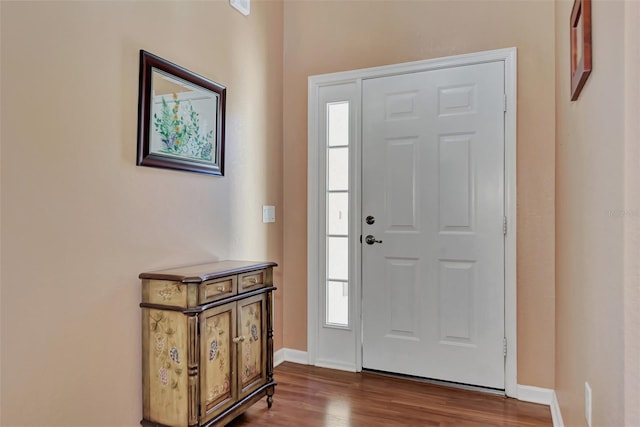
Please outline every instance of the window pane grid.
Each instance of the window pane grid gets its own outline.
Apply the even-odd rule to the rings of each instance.
[[[349,170],[348,165],[349,155],[349,151],[348,147],[329,147],[327,158],[328,158],[327,189],[330,191],[340,190],[344,191],[348,191],[348,182]]]
[[[349,102],[327,103],[326,180],[326,264],[325,311],[325,325],[345,328],[349,326],[349,212]]]

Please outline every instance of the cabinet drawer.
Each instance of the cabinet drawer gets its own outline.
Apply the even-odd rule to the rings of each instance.
[[[243,292],[249,290],[260,288],[266,286],[267,282],[267,269],[240,274],[238,277],[239,285],[239,292]]]
[[[199,303],[201,304],[221,299],[233,295],[237,293],[237,276],[230,276],[224,278],[216,279],[204,282],[199,285]]]

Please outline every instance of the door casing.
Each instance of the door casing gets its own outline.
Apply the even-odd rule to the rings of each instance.
[[[517,397],[517,357],[516,268],[516,150],[517,53],[515,48],[502,49],[336,73],[312,76],[308,80],[308,205],[307,250],[308,302],[307,355],[309,364],[345,370],[362,371],[362,346],[361,301],[362,297],[361,268],[361,246],[359,240],[361,232],[361,202],[360,197],[362,169],[361,158],[362,149],[361,122],[362,81],[366,79],[490,62],[503,61],[505,72],[505,177],[505,213],[507,221],[507,232],[505,236],[505,333],[507,341],[507,351],[505,359],[505,394],[511,397]],[[321,87],[344,85],[354,91],[349,96],[361,103],[355,106],[354,129],[351,152],[350,182],[354,183],[349,214],[352,247],[349,267],[351,272],[353,301],[350,328],[345,330],[353,344],[353,357],[349,360],[317,359],[319,330],[324,327],[320,319],[320,272],[326,265],[320,265],[319,255],[324,248],[323,236],[324,224],[319,224],[320,218],[318,214],[319,198],[324,196],[324,183],[318,178],[324,165],[324,156],[320,155],[320,147],[324,147],[324,141],[319,140],[319,128],[325,124],[319,121],[319,93]]]

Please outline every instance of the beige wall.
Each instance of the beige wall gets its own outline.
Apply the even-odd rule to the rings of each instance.
[[[284,313],[285,325],[284,346],[306,350],[306,244],[307,76],[312,75],[514,46],[518,48],[518,240],[517,244],[518,292],[518,383],[554,388],[554,327],[555,323],[554,254],[554,93],[554,3],[537,1],[497,1],[338,1],[285,2],[284,95],[284,175],[285,219],[284,250],[286,291]]]
[[[625,198],[625,155],[632,154],[628,162],[637,161],[637,140],[625,145],[625,8],[624,2],[595,0],[592,4],[593,70],[578,100],[570,102],[569,34],[568,25],[572,1],[556,1],[556,106],[557,110],[556,189],[556,286],[557,290],[556,371],[556,387],[565,425],[584,426],[584,382],[588,381],[592,389],[594,426],[608,426],[639,425],[624,422],[624,326],[625,240],[630,253],[638,236],[638,201]],[[635,175],[635,183],[628,182],[628,193],[637,192],[638,186],[637,162],[627,177]],[[625,266],[637,275],[638,257]],[[638,283],[637,278],[627,277],[628,290]],[[625,235],[627,226],[634,234]],[[632,119],[637,127],[637,116]]]
[[[282,216],[276,224],[261,224],[261,204],[274,204],[282,213],[282,87],[283,7],[281,2],[253,2],[248,19],[230,7],[228,2],[1,2],[2,69],[1,190],[2,215],[1,316],[2,398],[0,425],[71,425],[136,426],[141,418],[139,272],[146,270],[225,258],[266,259],[282,263]],[[143,48],[228,86],[226,174],[225,178],[135,166],[139,49]],[[282,290],[276,292],[276,348],[282,347]],[[277,269],[275,281],[282,282],[282,268]]]
[[[640,55],[637,42],[640,14],[638,3],[594,1],[594,70],[579,101],[569,103],[567,29],[570,0],[536,1],[357,1],[253,2],[249,19],[239,14],[225,2],[0,2],[1,69],[0,210],[1,237],[0,282],[0,425],[137,425],[141,414],[139,282],[139,271],[214,259],[239,258],[268,259],[283,264],[276,270],[276,346],[306,350],[306,88],[309,75],[516,46],[518,57],[518,383],[557,389],[565,425],[582,425],[584,381],[590,381],[594,396],[594,425],[640,425],[637,402],[639,396],[638,357],[640,220],[638,128]],[[222,178],[135,166],[137,106],[138,50],[143,48],[228,86],[226,176]],[[261,204],[277,205],[277,224],[260,223]]]

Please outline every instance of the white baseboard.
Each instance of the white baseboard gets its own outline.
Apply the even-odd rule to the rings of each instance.
[[[277,350],[274,354],[274,367],[279,365],[284,362],[290,362],[299,364],[308,365],[308,356],[306,351],[302,351],[293,349],[285,348]]]
[[[285,361],[285,349],[283,348],[274,352],[274,367],[276,367]]]
[[[551,405],[554,393],[554,390],[550,389],[531,386],[521,385],[517,385],[517,399],[523,401],[534,403],[547,405]]]
[[[517,396],[518,400],[534,403],[542,404],[550,406],[551,414],[554,427],[564,427],[563,421],[559,405],[555,391],[551,389],[530,386],[518,385],[517,388],[518,392]]]
[[[562,417],[560,408],[556,393],[553,391],[552,401],[550,406],[552,419],[554,427],[564,427],[564,423]]]
[[[306,365],[309,365],[308,352],[287,348],[283,348],[274,352],[274,367],[279,365],[284,362],[289,362]],[[325,368],[341,370],[345,371],[356,372],[356,367],[351,364],[347,364],[330,360],[316,360],[315,366]]]

